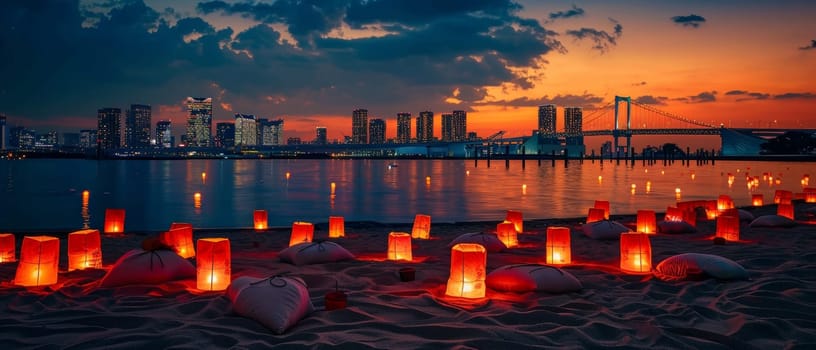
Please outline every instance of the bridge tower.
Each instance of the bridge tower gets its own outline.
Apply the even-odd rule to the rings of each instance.
[[[631,149],[631,139],[632,135],[631,130],[631,106],[632,102],[630,96],[615,96],[614,117],[614,127],[613,131],[614,145],[614,153],[620,154],[619,137],[626,137],[626,145],[623,153],[628,154]],[[624,131],[619,128],[619,102],[626,102],[626,127]]]

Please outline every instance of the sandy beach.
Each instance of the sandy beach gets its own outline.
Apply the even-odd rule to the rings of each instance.
[[[583,284],[582,291],[563,294],[499,292],[488,288],[486,297],[469,304],[450,300],[444,293],[450,266],[450,241],[462,234],[472,232],[494,232],[504,213],[498,213],[495,222],[433,223],[430,240],[413,240],[413,263],[386,261],[387,233],[411,230],[411,224],[382,224],[371,222],[346,222],[346,238],[332,239],[355,255],[356,260],[299,266],[278,261],[278,253],[289,244],[289,228],[274,228],[260,232],[248,229],[195,229],[194,238],[227,237],[231,243],[233,280],[242,276],[266,277],[281,274],[300,277],[306,282],[315,311],[279,336],[255,321],[235,314],[225,292],[204,292],[197,290],[194,278],[159,284],[99,288],[99,281],[122,254],[139,246],[144,239],[157,233],[136,232],[102,239],[104,269],[67,272],[66,232],[52,234],[61,238],[59,283],[46,287],[23,287],[12,285],[17,263],[0,264],[0,343],[6,349],[37,348],[239,348],[262,348],[284,345],[288,348],[466,349],[595,348],[806,349],[816,347],[816,251],[816,229],[805,211],[815,205],[798,202],[796,208],[799,225],[793,228],[750,228],[743,222],[741,241],[712,245],[715,222],[699,220],[697,233],[680,235],[658,234],[651,237],[654,266],[669,256],[682,253],[704,253],[722,256],[740,264],[751,274],[748,281],[721,281],[713,279],[667,282],[648,275],[628,275],[619,270],[619,242],[592,240],[580,232],[583,218],[525,221],[525,233],[519,236],[520,246],[487,256],[487,272],[508,264],[544,263],[545,230],[550,226],[571,227],[573,264],[563,267]],[[349,297],[346,309],[325,311],[324,296],[336,286]],[[408,266],[417,269],[415,281],[401,282],[397,270]],[[775,204],[757,208],[744,208],[756,215],[775,214]],[[327,223],[317,223],[314,239],[327,239]],[[610,219],[633,226],[635,215],[614,215]],[[18,255],[22,235],[17,233]]]

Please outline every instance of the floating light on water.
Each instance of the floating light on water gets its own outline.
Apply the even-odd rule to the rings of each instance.
[[[196,208],[200,208],[201,206],[201,194],[198,192],[197,191],[194,195],[194,207]]]
[[[330,186],[331,190],[331,194],[334,195],[335,193],[336,188],[336,184],[335,182],[331,182]]]
[[[633,196],[636,192],[636,184],[631,184],[631,193]]]
[[[697,175],[693,172],[691,172],[690,176],[691,180],[695,180],[696,176]]]
[[[651,181],[647,181],[646,184],[646,192],[647,194],[651,192]]]
[[[522,194],[526,194],[527,190],[527,186],[526,184],[522,184]]]
[[[289,180],[291,176],[290,172],[286,172],[286,175],[285,173],[286,180]]]
[[[800,182],[801,182],[802,187],[806,187],[809,186],[809,176],[808,174],[804,174]]]
[[[681,200],[681,190],[678,186],[675,190],[675,194],[676,200]]]
[[[468,175],[470,175],[470,171],[468,169],[466,172],[466,175],[470,176]]]
[[[202,182],[205,182],[206,180],[206,172],[202,172],[201,175]]]
[[[431,177],[430,176],[426,176],[425,181],[427,185],[430,185],[431,181]]]
[[[603,179],[601,175],[599,175],[598,178],[598,183],[601,184],[602,184],[602,179]]]

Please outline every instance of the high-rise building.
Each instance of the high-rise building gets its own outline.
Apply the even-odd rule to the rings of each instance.
[[[467,115],[465,111],[461,110],[454,110],[452,114],[452,141],[458,142],[461,141],[465,141],[467,137]]]
[[[449,142],[453,141],[453,115],[448,113],[443,113],[441,116],[441,140],[444,142]]]
[[[23,150],[32,150],[35,148],[36,136],[36,131],[19,126],[11,129],[11,141],[16,148]]]
[[[368,120],[367,109],[357,109],[353,111],[352,122],[352,143],[357,144],[368,144],[368,133],[369,125]]]
[[[381,144],[385,143],[385,136],[386,124],[383,119],[378,118],[370,120],[369,127],[370,144]]]
[[[433,141],[433,111],[424,111],[419,113],[419,116],[416,120],[416,135],[417,142],[424,143]]]
[[[79,146],[79,142],[80,134],[75,132],[66,132],[64,133],[63,134],[62,142],[61,144],[65,146],[72,147],[77,147]]]
[[[38,149],[51,149],[55,148],[58,144],[58,135],[56,131],[51,131],[46,133],[41,134],[37,134],[34,143],[34,147]]]
[[[401,112],[403,113],[397,113],[397,122],[396,143],[409,143],[411,139],[411,113]]]
[[[582,126],[582,107],[567,107],[564,112],[565,118],[565,123],[566,145],[583,145]]]
[[[216,123],[216,147],[223,148],[231,148],[235,146],[235,124],[227,122]]]
[[[261,136],[259,142],[260,145],[267,146],[271,146],[284,145],[284,134],[283,130],[284,126],[284,120],[279,118],[280,119],[274,120],[260,119],[259,127]]]
[[[557,110],[556,105],[552,104],[545,105],[539,106],[538,113],[538,130],[541,135],[545,135],[547,137],[553,137],[556,132],[556,114]]]
[[[187,147],[207,147],[211,146],[212,121],[212,98],[202,98],[188,97],[186,103],[188,114],[186,136],[185,141]]]
[[[104,108],[98,110],[98,124],[97,135],[98,149],[101,151],[116,149],[121,147],[120,137],[121,129],[121,108]]]
[[[79,146],[84,149],[97,148],[97,130],[91,129],[82,129],[80,131],[79,142]]]
[[[7,125],[7,119],[5,115],[0,115],[0,150],[4,150],[8,148],[8,139],[7,128],[6,123]]]
[[[173,147],[171,125],[171,121],[167,120],[163,120],[156,123],[156,136],[155,134],[156,141],[156,145],[160,148],[169,148]]]
[[[235,114],[235,146],[258,146],[257,134],[257,123],[254,115],[240,114]]]
[[[126,114],[125,131],[125,148],[146,148],[150,146],[150,139],[151,135],[150,131],[151,127],[151,105],[132,104]]]
[[[327,144],[327,128],[323,126],[319,126],[315,128],[316,132],[315,144],[323,145]]]

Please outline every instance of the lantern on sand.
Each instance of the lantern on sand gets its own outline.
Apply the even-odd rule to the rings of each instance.
[[[43,286],[57,283],[58,271],[59,253],[60,247],[58,238],[49,236],[25,236],[22,243],[20,258],[19,264],[17,268],[14,284],[24,286]]]
[[[431,218],[429,215],[417,214],[414,221],[411,236],[418,239],[430,239],[430,234]]]
[[[738,216],[726,215],[721,215],[717,217],[716,228],[716,237],[721,237],[728,241],[738,241],[740,238],[740,225]]]
[[[94,229],[86,229],[69,233],[68,238],[68,271],[87,269],[86,268],[102,268],[101,242],[99,231]]]
[[[114,235],[124,233],[125,216],[125,209],[114,209],[108,208],[105,212],[104,234],[112,234]]]
[[[166,245],[172,247],[178,255],[184,258],[190,258],[196,256],[192,236],[192,225],[176,224],[177,226],[159,235],[159,240]]]
[[[684,212],[680,209],[676,207],[667,207],[666,213],[665,213],[664,217],[664,221],[678,222],[683,221],[684,216]]]
[[[289,247],[300,243],[307,242],[312,242],[314,230],[313,224],[308,222],[294,222],[292,226],[292,230],[290,238]]]
[[[775,192],[774,199],[774,203],[777,204],[790,204],[793,197],[793,193],[791,191],[783,190],[776,190]]]
[[[513,223],[516,233],[523,233],[523,215],[521,211],[511,210],[507,210],[506,214],[505,221]]]
[[[253,216],[254,228],[257,230],[266,230],[268,227],[268,215],[266,210],[255,210]]]
[[[777,215],[781,216],[786,217],[792,220],[794,219],[794,208],[792,204],[783,204],[779,203],[777,207]]]
[[[344,224],[344,217],[340,216],[329,216],[329,238],[340,238],[344,237],[344,231],[345,233]]]
[[[623,233],[620,237],[620,267],[622,271],[629,273],[637,274],[650,273],[651,269],[651,248],[649,235],[637,233]]]
[[[808,203],[816,203],[816,188],[805,188],[804,190],[805,202]]]
[[[763,195],[761,194],[753,194],[752,197],[752,205],[755,206],[763,206],[764,204]]]
[[[571,262],[571,242],[570,229],[566,227],[558,227],[552,226],[547,228],[546,247],[546,263],[555,265],[570,264]]]
[[[390,232],[388,240],[388,260],[405,260],[412,261],[412,239],[411,235],[405,232]]]
[[[733,201],[730,196],[726,195],[721,195],[718,197],[717,204],[717,208],[720,212],[721,211],[728,209],[734,208],[734,204]]]
[[[486,274],[486,262],[487,252],[483,246],[475,243],[460,243],[453,246],[451,252],[451,261],[450,276],[447,283],[446,292],[446,296],[469,298],[484,298],[486,291],[486,286],[485,282]]]
[[[588,212],[588,214],[586,222],[588,223],[605,220],[605,212],[603,209],[597,208],[590,208]]]
[[[604,210],[604,219],[607,220],[609,219],[610,211],[610,202],[608,201],[595,200],[593,208],[602,209]]]
[[[656,232],[656,213],[652,210],[637,210],[637,232],[651,234]]]
[[[197,282],[197,288],[201,290],[216,291],[227,289],[231,282],[231,260],[230,241],[226,238],[202,238],[197,241],[197,246],[198,254],[196,258]]]
[[[15,236],[10,233],[0,233],[0,263],[12,262],[16,261],[15,249]]]
[[[515,247],[518,246],[517,232],[513,223],[508,221],[504,221],[504,222],[497,224],[497,235],[500,241],[502,241],[507,248]]]

